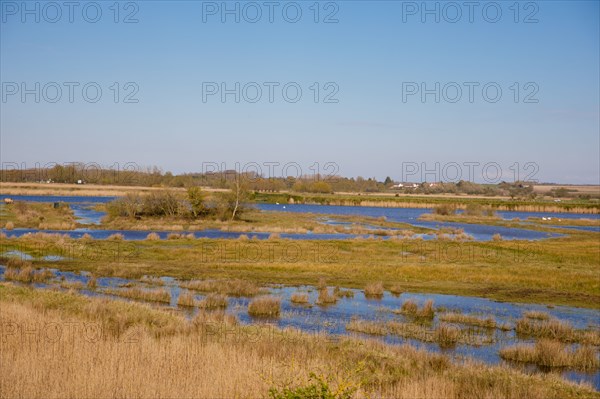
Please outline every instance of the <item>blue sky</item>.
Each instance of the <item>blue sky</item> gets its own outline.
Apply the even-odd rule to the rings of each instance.
[[[493,162],[502,167],[505,180],[514,180],[514,166],[517,162],[521,178],[528,173],[522,166],[533,161],[539,168],[533,177],[539,181],[598,184],[600,179],[599,3],[595,1],[570,1],[510,2],[476,2],[472,23],[463,2],[427,2],[429,8],[439,7],[439,23],[433,14],[423,14],[423,2],[381,1],[320,2],[318,20],[315,24],[315,1],[274,2],[273,23],[263,2],[227,2],[227,7],[240,9],[239,24],[233,15],[222,15],[223,2],[153,1],[119,3],[118,24],[115,20],[114,1],[97,2],[103,14],[92,24],[96,9],[87,2],[77,3],[71,24],[67,9],[62,5],[60,18],[46,2],[26,2],[39,15],[24,13],[22,2],[2,2],[0,68],[2,85],[0,154],[3,163],[95,162],[104,165],[134,163],[176,172],[201,171],[205,162],[216,162],[232,169],[236,163],[295,162],[308,174],[313,163],[335,162],[341,175],[401,179],[407,162],[435,170],[435,164],[478,162],[474,180],[481,180],[483,165]],[[202,96],[210,82],[233,89],[240,82],[240,103],[230,94],[222,102],[220,94]],[[87,102],[80,89],[91,81],[103,91],[97,103]],[[292,81],[303,93],[295,104],[285,99],[280,88]],[[434,89],[439,81],[440,102],[435,102],[435,95],[406,94],[409,87]],[[497,102],[481,93],[486,83],[503,91]],[[264,89],[258,102],[249,102],[256,94],[251,84],[244,96],[241,87],[253,81]],[[33,90],[40,83],[40,102],[31,94],[21,97],[22,84]],[[53,104],[54,88],[52,81],[62,87],[62,97]],[[124,96],[136,87],[135,103],[124,103]],[[73,103],[69,101],[66,82],[75,82]],[[466,81],[475,84],[473,102],[469,102]],[[265,82],[277,83],[271,103]],[[253,24],[254,6],[258,4],[263,15]],[[337,89],[333,103],[325,102],[325,95]],[[291,23],[297,7],[303,12],[297,23]],[[455,103],[454,87],[460,86],[463,94]],[[131,12],[138,23],[122,23]],[[119,83],[119,99],[114,103],[115,82]],[[338,23],[323,23],[331,13]],[[463,13],[459,18],[452,6],[458,5]],[[315,81],[320,91],[315,103]],[[502,13],[496,17],[496,4]]]

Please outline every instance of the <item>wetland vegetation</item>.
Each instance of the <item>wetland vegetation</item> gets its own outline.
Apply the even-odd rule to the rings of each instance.
[[[189,193],[184,191],[172,198],[159,190],[133,201],[119,203],[119,212],[111,211],[112,203],[91,205],[91,211],[108,213],[97,225],[79,225],[111,232],[102,240],[85,233],[78,238],[52,231],[10,235],[21,228],[40,228],[22,221],[12,205],[2,205],[2,235],[0,299],[11,320],[51,321],[69,318],[100,323],[107,330],[98,351],[112,350],[122,337],[140,336],[144,343],[144,356],[162,356],[165,362],[176,362],[177,348],[190,340],[212,342],[211,355],[198,346],[191,349],[200,356],[231,356],[253,372],[234,372],[225,364],[212,375],[220,381],[259,379],[255,392],[274,397],[312,389],[337,390],[346,386],[349,397],[386,396],[411,397],[425,381],[433,381],[435,393],[451,389],[455,397],[517,397],[523,394],[533,397],[597,395],[597,386],[568,382],[563,371],[598,376],[600,326],[574,324],[552,314],[553,306],[575,306],[597,312],[600,307],[598,233],[573,230],[563,236],[536,241],[506,240],[477,241],[465,236],[459,229],[446,227],[433,232],[430,228],[377,216],[273,212],[242,206],[235,217],[201,194],[205,205],[220,211],[192,211]],[[249,352],[248,341],[225,345],[231,330],[243,335],[255,330],[284,337],[299,337],[301,343],[277,343],[268,356],[282,363],[294,356],[312,366],[290,366],[273,377],[271,367],[259,372],[266,358]],[[509,318],[437,303],[426,295],[453,295],[549,306],[548,311],[533,307]],[[520,228],[519,221],[502,220],[483,206],[470,205],[459,213],[436,211],[423,219]],[[22,209],[34,209],[59,227],[62,221],[80,222],[66,203],[55,209],[51,203],[26,202]],[[367,355],[367,369],[350,370],[341,382],[330,372],[341,363]],[[245,232],[236,239],[198,238],[190,232],[208,229],[230,232]],[[129,393],[146,396],[144,374],[156,371],[134,367],[136,382]],[[471,347],[486,353],[464,364],[450,353]],[[71,380],[74,392],[90,394],[102,388],[85,388],[76,381],[92,378],[81,373]],[[290,232],[300,236],[323,233],[332,235],[317,241],[281,238]],[[209,394],[215,387],[185,385],[180,392]],[[72,365],[83,361],[68,349],[56,347]],[[401,372],[403,362],[423,364],[421,372]],[[46,356],[45,349],[36,354],[20,350],[19,355],[38,361]],[[546,233],[556,229],[532,218],[533,228]],[[521,365],[534,365],[557,372],[523,372]],[[458,374],[480,383],[467,389],[456,379]],[[125,239],[125,229],[142,231],[140,240]],[[537,382],[535,389],[505,384],[531,380]],[[340,346],[350,347],[363,349],[345,349],[329,359],[323,355]],[[12,375],[18,382],[27,376],[27,369],[17,368]],[[126,215],[127,203],[138,204],[143,211]],[[102,373],[110,373],[112,359],[102,358]],[[317,353],[301,355],[303,345],[317,346]],[[170,361],[157,339],[168,341]],[[242,390],[243,383],[230,385],[232,395]],[[299,381],[286,380],[285,375],[302,376]],[[269,239],[256,239],[256,232],[264,232]],[[381,363],[384,355],[399,357]],[[42,386],[30,386],[32,395]],[[341,237],[350,232],[355,235],[350,239]],[[155,381],[154,389],[166,389]],[[460,203],[447,209],[460,209]]]

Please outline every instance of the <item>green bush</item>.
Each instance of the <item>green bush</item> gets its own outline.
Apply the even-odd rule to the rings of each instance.
[[[350,399],[358,389],[356,388],[347,388],[338,393],[333,392],[328,383],[322,378],[311,372],[310,377],[311,383],[303,387],[289,388],[287,387],[280,390],[272,387],[269,391],[269,397],[273,399]]]

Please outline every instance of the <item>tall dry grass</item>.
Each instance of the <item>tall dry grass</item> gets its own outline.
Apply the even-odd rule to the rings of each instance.
[[[0,374],[1,397],[42,398],[50,399],[70,397],[97,398],[132,397],[140,398],[267,397],[270,388],[285,386],[303,388],[313,372],[330,379],[332,391],[342,384],[360,387],[353,397],[388,398],[470,398],[527,399],[599,397],[591,388],[564,381],[556,375],[527,375],[511,368],[467,362],[453,363],[444,355],[429,353],[407,345],[389,346],[377,341],[342,338],[333,342],[326,336],[279,330],[269,326],[241,326],[223,312],[201,312],[191,321],[170,312],[141,304],[84,297],[80,295],[42,290],[37,292],[8,284],[0,284],[0,324],[16,328],[3,330],[3,338],[0,342],[0,364],[7,365]],[[15,326],[50,326],[64,326],[63,334],[48,341],[44,330],[28,329],[27,335]],[[340,373],[349,365],[356,365],[356,371],[338,384]],[[90,333],[90,328],[95,326],[101,334]]]

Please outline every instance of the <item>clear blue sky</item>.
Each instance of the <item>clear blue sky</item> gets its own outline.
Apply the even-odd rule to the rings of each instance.
[[[114,23],[113,1],[99,2],[103,14],[96,24],[85,21],[82,9],[88,2],[79,2],[70,24],[67,7],[55,23],[56,10],[39,3],[39,22],[21,9],[23,3],[2,1],[0,72],[3,88],[0,119],[2,162],[38,163],[83,161],[107,165],[130,162],[176,172],[201,171],[203,162],[224,162],[231,169],[235,162],[298,162],[308,174],[311,163],[336,162],[342,175],[400,179],[404,162],[433,163],[497,162],[511,181],[510,165],[534,162],[540,167],[534,178],[544,182],[600,183],[599,69],[599,3],[595,1],[544,1],[519,4],[518,24],[512,2],[499,2],[502,14],[494,24],[495,9],[482,10],[489,2],[477,3],[471,24],[467,7],[455,24],[456,11],[440,3],[440,23],[432,15],[422,14],[422,2],[380,1],[341,1],[331,5],[320,2],[319,24],[314,22],[314,1],[298,2],[303,15],[296,24],[285,21],[294,17],[294,7],[281,11],[288,2],[277,2],[271,24],[266,6],[258,23],[249,22],[256,12],[240,1],[240,22],[236,24],[234,15],[208,14],[223,2],[179,1],[137,1],[137,9],[125,2],[120,3],[119,23]],[[203,102],[203,82],[234,84],[279,82],[272,104],[265,87],[258,103],[210,96]],[[453,91],[436,103],[432,94],[422,102],[419,94],[402,99],[405,82],[436,84],[478,82],[472,104],[465,86],[462,98],[456,103],[447,102]],[[37,104],[33,95],[9,94],[24,81],[29,88],[54,82],[64,86],[61,100],[51,104],[52,86]],[[138,84],[137,103],[123,103],[124,87],[118,103],[113,103],[112,82]],[[280,86],[296,81],[304,93],[296,104],[284,101]],[[80,87],[94,81],[104,90],[98,103],[85,102]],[[487,102],[481,95],[481,86],[493,81],[504,91],[498,103]],[[337,84],[336,103],[323,103],[326,82]],[[78,82],[72,104],[64,82]],[[537,86],[536,103],[525,103],[523,98]],[[311,84],[320,82],[319,103],[314,102]],[[513,100],[515,82],[519,83],[520,101]],[[138,23],[122,23],[131,12]],[[338,23],[322,23],[331,12]],[[95,11],[88,6],[86,17],[93,20]],[[538,19],[536,23],[523,23],[526,18]],[[26,3],[33,9],[37,2]]]

